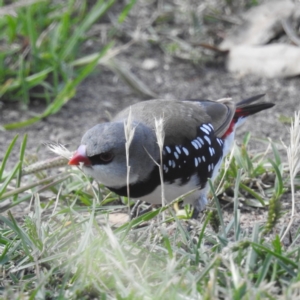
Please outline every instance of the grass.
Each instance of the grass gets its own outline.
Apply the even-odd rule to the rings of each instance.
[[[110,193],[103,187],[94,186],[79,170],[68,169],[58,176],[52,177],[44,173],[43,180],[37,175],[37,180],[31,179],[29,184],[21,184],[19,179],[21,163],[17,163],[13,169],[6,171],[6,163],[15,144],[15,138],[8,149],[0,170],[1,182],[0,205],[8,216],[0,215],[0,270],[1,294],[4,299],[18,298],[39,299],[53,298],[66,299],[162,299],[166,298],[179,299],[274,299],[278,297],[298,297],[299,264],[299,231],[292,234],[287,242],[283,228],[276,234],[272,233],[283,212],[275,204],[287,190],[295,178],[290,177],[287,164],[283,163],[276,144],[270,142],[268,158],[265,153],[250,155],[246,148],[250,137],[246,136],[241,147],[236,146],[220,172],[218,192],[211,184],[212,201],[201,223],[181,220],[169,212],[171,205],[153,211],[117,226],[112,225],[112,212],[127,213],[126,202],[121,203],[116,196]],[[269,216],[264,224],[254,223],[251,231],[242,224],[240,206],[242,199],[246,205],[269,207]],[[9,210],[20,202],[29,200],[32,208],[23,221],[17,220]],[[223,207],[220,203],[221,198],[233,202],[233,212],[229,218],[224,219]],[[260,188],[252,183],[263,177],[268,173],[272,181]],[[26,142],[25,137],[20,149],[20,158],[23,159]],[[164,210],[165,220],[160,217]]]
[[[94,24],[107,15],[108,11],[111,10],[116,0],[96,1],[92,4],[87,1],[78,1],[72,0],[64,1],[38,0],[36,1],[24,1],[14,2],[8,6],[1,6],[0,11],[4,16],[0,22],[0,41],[4,46],[0,58],[1,69],[0,74],[1,81],[0,88],[0,96],[3,101],[12,102],[19,102],[23,109],[27,109],[32,99],[45,103],[46,107],[43,113],[24,121],[15,123],[1,125],[5,129],[10,130],[30,125],[60,110],[62,106],[74,96],[76,88],[81,81],[93,72],[94,68],[107,57],[107,52],[113,47],[114,35],[116,31],[112,28],[105,43],[100,46],[100,51],[87,55],[83,51],[82,46],[86,41],[94,38],[90,31]],[[123,22],[136,0],[131,0],[124,6],[119,15],[118,22]]]
[[[78,170],[69,169],[51,176],[46,170],[41,170],[33,175],[22,176],[27,138],[23,138],[19,151],[19,160],[12,169],[8,167],[8,162],[17,143],[17,135],[12,141],[3,157],[0,170],[0,299],[220,299],[299,299],[299,231],[293,225],[295,210],[295,192],[299,186],[299,114],[296,114],[292,127],[287,163],[276,142],[264,141],[266,152],[252,154],[247,150],[251,135],[246,135],[241,146],[235,146],[232,153],[225,162],[216,183],[211,185],[211,201],[199,222],[190,221],[171,213],[172,205],[156,209],[132,220],[122,221],[121,217],[127,214],[128,199],[120,199],[102,186],[97,186]],[[93,6],[87,1],[33,1],[29,6],[20,1],[21,6],[14,7],[20,18],[10,14],[1,20],[1,39],[8,48],[1,58],[4,83],[0,88],[2,99],[21,102],[25,108],[33,97],[48,104],[43,114],[22,123],[3,125],[7,130],[31,124],[50,114],[57,112],[74,94],[79,83],[92,72],[97,64],[112,64],[112,69],[116,68],[117,64],[107,60],[113,51],[121,51],[113,46],[115,28],[99,52],[86,55],[79,50],[94,21],[101,19],[111,8],[113,1],[97,1]],[[167,53],[184,58],[195,53],[180,39],[170,39],[159,45]],[[252,224],[251,229],[243,223],[241,206],[264,213],[268,209],[267,221]],[[126,78],[134,89],[150,96],[151,91],[120,67],[115,73]],[[291,190],[292,212],[285,212],[281,206],[282,197],[288,197]],[[122,22],[136,1],[128,1],[117,19]],[[165,30],[166,24],[159,19],[162,15],[155,18],[155,30]],[[283,227],[278,222],[291,213],[290,223]],[[157,135],[162,144],[163,135]],[[195,20],[195,33],[199,22]],[[160,119],[156,123],[159,133]],[[54,38],[46,39],[48,33]],[[32,23],[33,18],[39,26]]]

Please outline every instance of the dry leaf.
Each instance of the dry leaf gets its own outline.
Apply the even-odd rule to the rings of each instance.
[[[122,225],[130,220],[129,215],[125,213],[110,213],[108,219],[109,223],[111,226],[118,227]]]
[[[273,38],[283,31],[281,22],[293,15],[297,5],[288,0],[286,1],[271,1],[262,5],[252,8],[243,15],[244,24],[234,27],[232,31],[228,35],[218,47],[222,50],[230,50],[240,45],[260,45],[268,43]]]
[[[279,77],[286,77],[295,76],[300,74],[300,48],[291,45],[279,44],[272,44],[264,46],[239,46],[232,49],[229,53],[227,61],[227,67],[230,72],[237,72],[243,75],[248,73],[270,78]]]

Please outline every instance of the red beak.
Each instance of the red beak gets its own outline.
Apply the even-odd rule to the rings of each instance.
[[[86,155],[86,146],[84,145],[80,145],[76,152],[74,153],[73,157],[69,160],[68,164],[71,165],[77,165],[77,166],[81,163],[82,163],[87,166],[91,165],[91,161],[89,159]]]

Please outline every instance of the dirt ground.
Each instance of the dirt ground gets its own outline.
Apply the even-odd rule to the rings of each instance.
[[[133,73],[144,82],[146,86],[161,98],[174,99],[184,99],[199,98],[215,100],[224,97],[231,97],[237,101],[255,95],[265,93],[265,100],[277,104],[274,108],[262,112],[249,118],[245,125],[239,131],[237,138],[239,142],[246,131],[251,131],[253,137],[264,138],[269,137],[275,141],[283,140],[288,143],[289,133],[289,127],[278,120],[280,116],[292,117],[295,111],[300,110],[299,94],[300,78],[280,79],[268,79],[251,76],[242,76],[235,74],[231,74],[226,71],[224,63],[218,58],[218,62],[201,63],[197,64],[191,62],[166,55],[159,47],[144,43],[136,43],[127,50],[119,55],[118,59],[128,66]],[[108,69],[100,67],[79,86],[75,97],[71,100],[55,115],[49,117],[38,123],[24,129],[12,131],[3,131],[0,135],[0,161],[12,139],[17,133],[21,137],[27,132],[28,140],[27,154],[37,154],[40,159],[54,156],[41,143],[50,141],[59,142],[65,145],[71,150],[75,150],[78,146],[82,136],[85,131],[96,124],[108,119],[108,115],[112,115],[129,105],[142,100],[140,96],[134,93],[121,79]],[[2,103],[0,114],[0,125],[25,119],[44,109],[39,103],[33,103],[29,110],[25,111],[20,110],[16,105]],[[252,226],[254,221],[263,222],[266,215],[266,211],[251,210],[242,212],[242,219],[245,227]],[[157,63],[152,70],[144,69],[143,64],[148,58]],[[254,143],[250,146],[253,151],[257,147],[265,147],[265,145]],[[10,166],[16,161],[17,157],[13,155]],[[289,206],[288,196],[285,202]],[[286,217],[281,222],[286,222]]]
[[[255,95],[265,93],[264,100],[277,104],[274,108],[252,116],[238,132],[238,138],[241,138],[246,131],[250,131],[253,137],[265,138],[269,137],[276,141],[284,140],[288,143],[289,126],[284,124],[279,121],[280,116],[292,117],[295,111],[300,110],[299,88],[300,78],[282,79],[267,79],[250,76],[240,76],[228,73],[223,66],[196,66],[190,63],[181,61],[177,59],[166,59],[159,49],[145,49],[135,45],[128,52],[121,55],[122,60],[131,66],[131,70],[153,91],[157,93],[161,99],[206,99],[215,100],[225,97],[231,97],[237,101]],[[28,144],[27,153],[38,153],[39,157],[47,157],[52,155],[41,143],[50,141],[63,143],[70,149],[76,149],[84,132],[96,124],[109,119],[109,115],[113,115],[129,105],[142,100],[139,96],[134,93],[126,84],[110,71],[102,67],[79,86],[76,96],[65,105],[57,114],[53,115],[34,125],[18,130],[2,132],[0,136],[0,151],[2,156],[13,137],[18,134],[22,137],[26,132],[28,136]],[[20,111],[17,106],[3,103],[0,114],[2,124],[23,120],[30,117],[34,114],[43,110],[38,103],[32,105],[29,111]],[[145,59],[150,57],[158,61],[158,67],[150,71],[144,70],[139,67]]]

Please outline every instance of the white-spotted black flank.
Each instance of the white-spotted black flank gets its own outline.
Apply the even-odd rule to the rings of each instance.
[[[197,128],[197,136],[192,140],[185,140],[182,145],[165,145],[163,155],[164,169],[163,167],[164,175],[164,181],[170,183],[178,183],[178,178],[181,186],[186,184],[191,176],[198,175],[200,188],[204,187],[208,179],[212,176],[214,168],[217,164],[223,155],[223,140],[215,136],[213,126],[210,124],[203,124]]]

